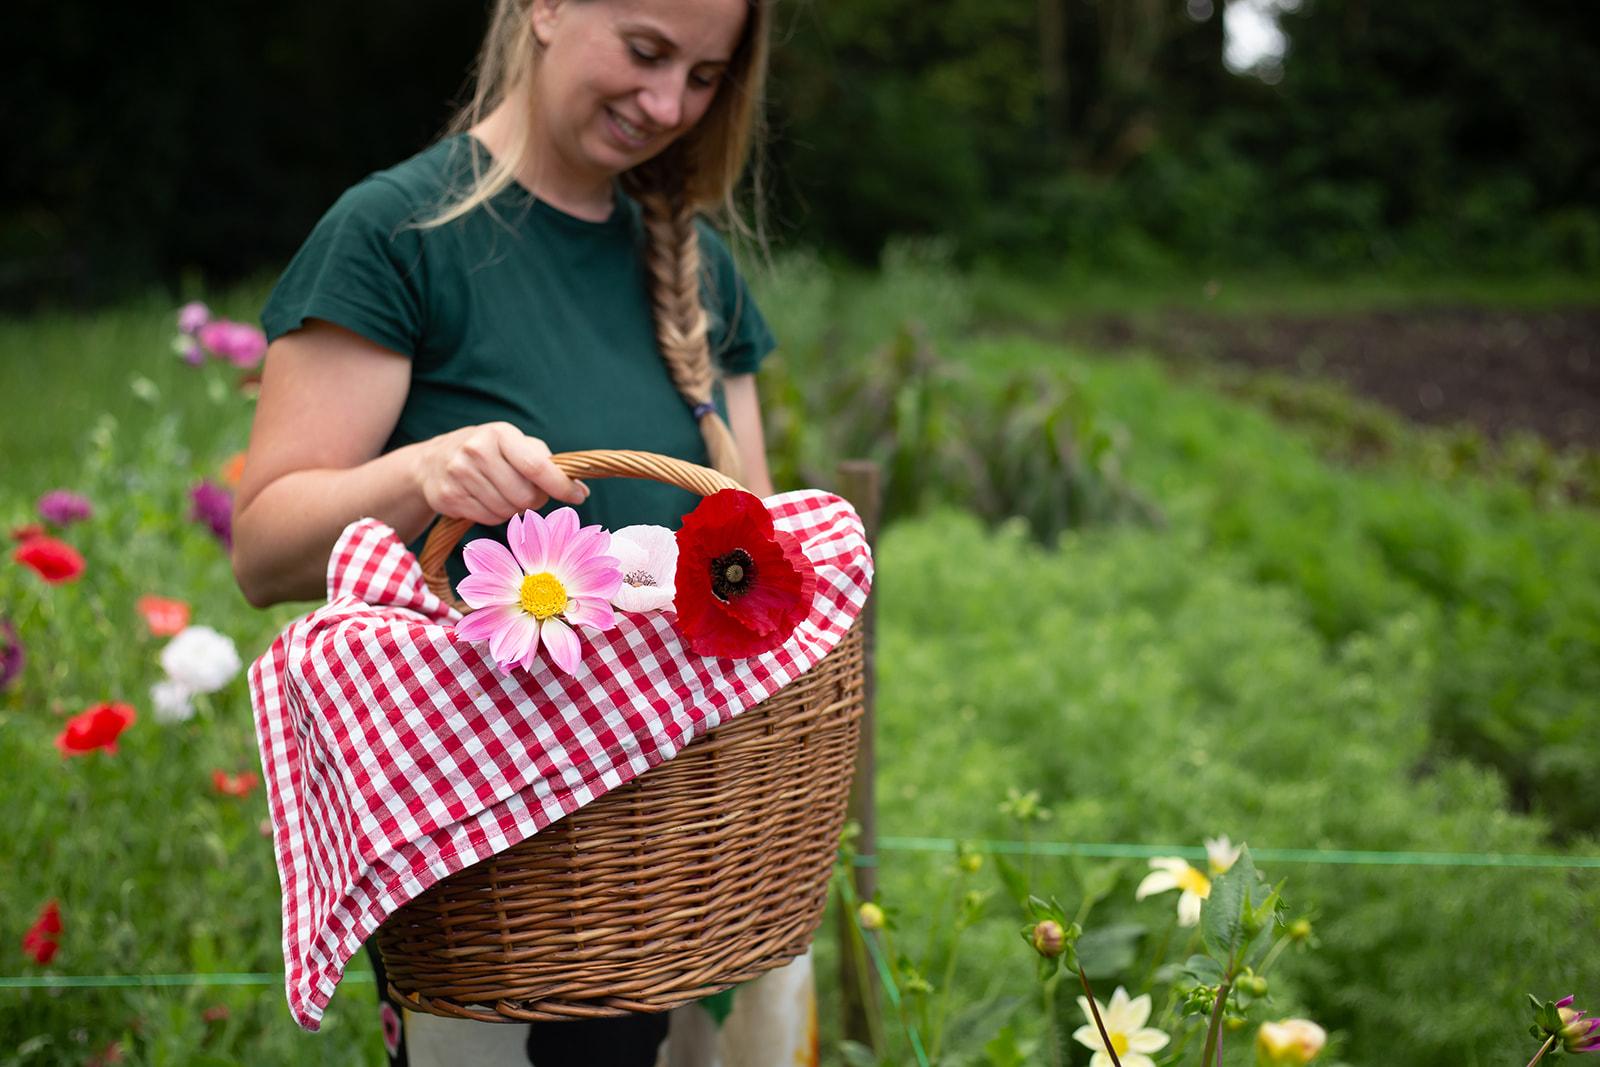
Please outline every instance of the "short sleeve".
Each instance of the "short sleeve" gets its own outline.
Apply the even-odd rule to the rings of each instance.
[[[776,346],[776,341],[737,267],[726,244],[710,226],[701,221],[699,228],[702,257],[707,267],[707,276],[702,295],[711,318],[709,322],[712,356],[725,376],[755,373],[761,362]]]
[[[421,234],[414,224],[414,209],[403,190],[379,175],[351,187],[324,215],[279,279],[262,311],[262,324],[269,342],[300,327],[312,317],[335,323],[399,354],[415,356],[421,344],[425,282]]]

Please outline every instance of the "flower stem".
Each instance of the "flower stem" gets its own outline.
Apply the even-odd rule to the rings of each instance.
[[[1209,1022],[1206,1043],[1201,1060],[1203,1067],[1210,1067],[1211,1063],[1221,1064],[1222,1050],[1222,1019],[1224,1008],[1231,985],[1231,976],[1226,978],[1219,986],[1218,993]]]
[[[1076,969],[1090,1007],[1091,1012],[1105,1049],[1112,1059],[1113,1067],[1121,1067],[1120,1062],[1100,1015],[1097,1002],[1094,997],[1086,976],[1080,963]]]
[[[1556,1040],[1556,1035],[1551,1035],[1526,1067],[1533,1067],[1541,1061],[1549,1050],[1552,1048]]]

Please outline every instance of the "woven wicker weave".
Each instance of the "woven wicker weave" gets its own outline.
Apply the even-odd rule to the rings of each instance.
[[[652,770],[499,854],[441,881],[390,917],[377,933],[393,996],[414,1010],[485,1021],[524,1022],[664,1011],[765,973],[804,952],[820,922],[850,785],[863,694],[863,646],[859,625],[807,674]],[[734,484],[709,469],[642,453],[590,452],[558,455],[555,463],[572,476],[648,476],[704,494]],[[452,600],[442,563],[468,524],[440,521],[424,549],[422,563],[431,588]]]

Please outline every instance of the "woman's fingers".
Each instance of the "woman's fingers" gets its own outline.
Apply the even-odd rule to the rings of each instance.
[[[510,465],[543,495],[572,504],[581,504],[589,495],[589,487],[565,474],[551,460],[551,453],[547,445],[540,439],[523,434],[508,426],[509,433],[501,436],[502,451]]]
[[[422,490],[429,505],[440,513],[486,525],[495,525],[522,511],[541,508],[552,497],[576,505],[588,497],[588,487],[568,477],[552,462],[550,450],[542,440],[522,433],[511,424],[500,422],[471,427],[435,439],[434,462],[429,463]]]

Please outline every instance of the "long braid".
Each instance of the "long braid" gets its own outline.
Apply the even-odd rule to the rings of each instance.
[[[694,207],[680,180],[664,180],[634,183],[633,193],[641,204],[648,241],[644,254],[650,280],[654,325],[661,354],[676,389],[695,412],[711,466],[735,479],[742,480],[742,465],[731,430],[711,400],[716,377],[709,348],[708,317],[700,299],[700,254]],[[652,168],[657,176],[671,172]]]

